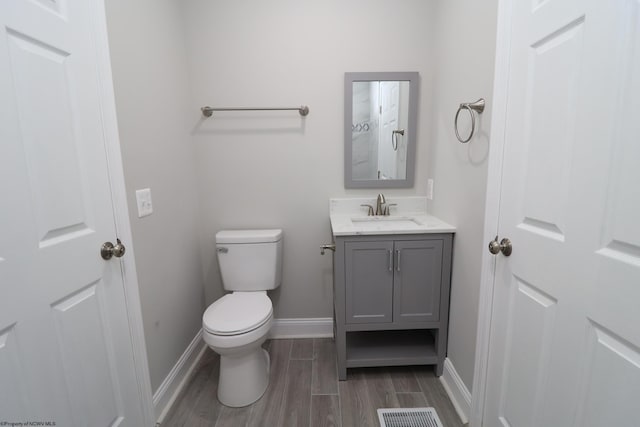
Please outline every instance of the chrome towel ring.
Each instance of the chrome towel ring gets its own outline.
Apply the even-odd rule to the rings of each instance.
[[[484,111],[485,105],[485,100],[481,98],[475,102],[471,103],[461,103],[459,107],[455,116],[454,125],[455,133],[458,140],[462,143],[466,143],[470,141],[474,134],[475,130],[475,117],[476,113],[480,114]],[[472,123],[471,131],[469,135],[466,139],[462,139],[459,134],[458,129],[458,119],[460,112],[464,109],[468,110],[471,117]]]

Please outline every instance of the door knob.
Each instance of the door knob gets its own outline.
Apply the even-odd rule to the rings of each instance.
[[[112,242],[106,242],[102,244],[100,251],[101,257],[105,260],[110,260],[114,255],[117,259],[121,257],[125,254],[126,248],[121,242],[119,238],[115,246]]]
[[[508,238],[504,238],[498,243],[498,236],[496,236],[495,239],[490,242],[488,246],[490,253],[495,255],[502,251],[504,256],[510,256],[512,252],[512,246],[511,242]]]

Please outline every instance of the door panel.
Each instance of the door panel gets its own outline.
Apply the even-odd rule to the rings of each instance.
[[[425,241],[395,241],[396,265],[394,275],[393,318],[394,322],[408,322],[435,321],[439,320],[440,295],[442,280],[442,268],[443,242],[439,240],[429,240]]]
[[[15,336],[15,323],[0,332],[0,377],[3,381],[3,384],[12,384],[17,388],[0,387],[0,413],[8,420],[16,420],[21,419],[22,414],[28,413],[25,411],[29,406],[29,400],[21,380],[23,375],[23,371]]]
[[[108,332],[108,322],[105,321],[104,302],[102,295],[102,281],[90,285],[52,305],[53,316],[56,332],[57,349],[60,353],[64,370],[65,381],[69,389],[73,414],[89,413],[90,419],[79,417],[75,420],[78,425],[84,424],[100,426],[113,425],[120,417],[118,409],[122,404],[116,401],[121,398],[114,384],[115,377],[113,367],[110,363],[113,359],[110,343],[111,339]],[[87,384],[101,384],[101,387],[86,387]]]
[[[400,82],[381,81],[380,84],[380,129],[378,147],[378,170],[381,174],[382,179],[405,179],[405,176],[399,176],[397,172],[397,151],[392,148],[392,131],[398,129]]]
[[[571,154],[575,139],[575,105],[578,93],[576,78],[580,68],[581,51],[584,19],[580,18],[559,29],[555,29],[549,34],[532,44],[527,60],[526,79],[526,91],[524,103],[524,142],[526,181],[521,195],[523,204],[523,218],[520,229],[563,241],[566,218],[566,205],[571,167]]]
[[[393,252],[393,241],[382,241],[378,242],[345,242],[345,268],[346,298],[346,323],[377,323],[392,322],[393,290],[393,260],[391,256]]]
[[[6,32],[8,37],[10,71],[13,78],[20,128],[20,139],[24,149],[30,188],[30,193],[38,226],[39,243],[41,247],[62,240],[72,238],[77,233],[91,232],[88,228],[85,209],[86,203],[82,185],[83,179],[80,172],[75,120],[77,116],[73,110],[72,101],[75,97],[70,82],[70,68],[73,64],[70,53],[58,47],[50,45],[10,29]]]
[[[516,278],[510,287],[513,294],[509,296],[507,338],[504,372],[505,385],[509,392],[501,403],[501,412],[506,425],[517,426],[528,425],[528,420],[534,419],[536,412],[539,408],[541,396],[539,395],[540,383],[545,381],[546,373],[545,368],[552,350],[552,336],[557,306],[557,301],[544,293],[534,286]]]
[[[637,398],[640,394],[640,349],[612,332],[595,323],[590,322],[587,340],[588,347],[584,381],[581,390],[581,396],[579,400],[576,425],[588,427],[593,427],[615,425],[631,425],[629,414],[637,413]]]

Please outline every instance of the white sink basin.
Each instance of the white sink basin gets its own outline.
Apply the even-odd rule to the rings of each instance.
[[[412,217],[400,216],[368,216],[366,217],[352,217],[351,221],[354,227],[360,229],[364,228],[368,230],[400,230],[411,229],[423,224],[421,222]]]

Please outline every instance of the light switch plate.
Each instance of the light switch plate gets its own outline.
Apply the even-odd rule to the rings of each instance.
[[[151,195],[151,191],[149,187],[145,189],[136,190],[136,197],[138,212],[138,217],[141,218],[152,214],[153,210]]]

